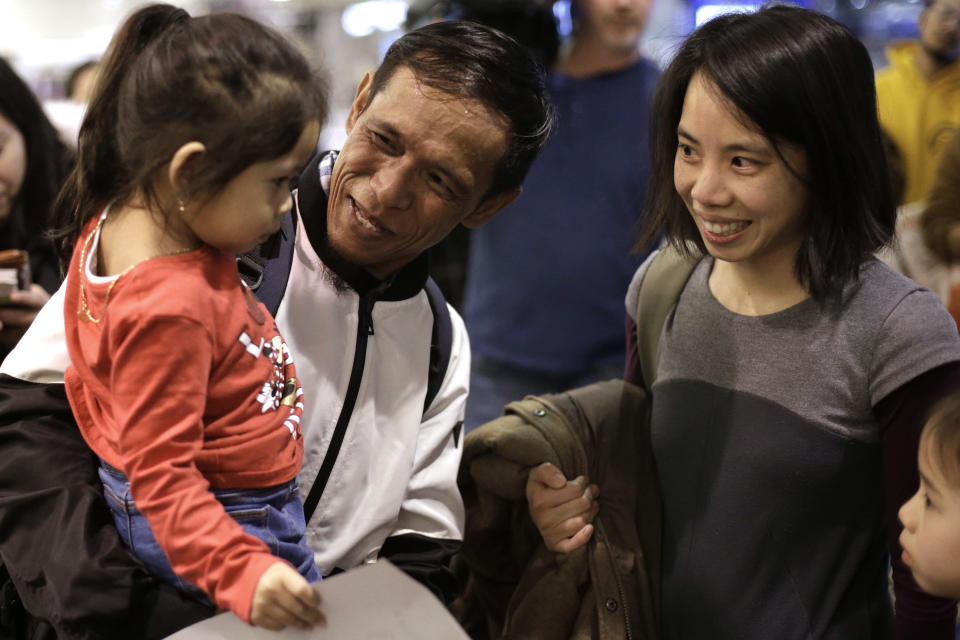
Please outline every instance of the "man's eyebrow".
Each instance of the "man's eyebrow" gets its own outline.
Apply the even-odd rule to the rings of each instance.
[[[368,122],[368,127],[382,130],[384,134],[394,138],[402,139],[400,132],[394,126],[387,122],[374,117],[372,117]]]

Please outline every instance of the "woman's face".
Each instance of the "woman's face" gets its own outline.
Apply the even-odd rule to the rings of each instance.
[[[674,167],[675,187],[693,217],[708,251],[716,259],[758,267],[792,265],[803,238],[803,215],[807,198],[806,187],[787,165],[764,135],[745,125],[711,82],[698,72],[692,78],[687,89],[677,132],[678,142]],[[802,175],[805,170],[805,154],[797,148],[781,144],[780,149],[790,166]]]
[[[27,162],[25,144],[22,134],[16,127],[4,114],[0,112],[0,225],[4,224],[7,220],[13,207],[14,202],[20,191],[25,175]]]

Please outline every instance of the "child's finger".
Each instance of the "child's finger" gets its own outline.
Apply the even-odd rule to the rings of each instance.
[[[281,589],[277,594],[277,604],[281,606],[302,626],[313,626],[322,622],[324,618],[318,607],[320,599],[314,588],[298,573],[292,569],[284,575],[281,585]]]

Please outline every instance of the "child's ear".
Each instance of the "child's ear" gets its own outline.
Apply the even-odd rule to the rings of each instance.
[[[189,174],[189,168],[191,164],[199,160],[205,152],[205,145],[198,141],[191,141],[184,144],[175,151],[168,166],[168,179],[175,192],[179,192],[181,184]]]

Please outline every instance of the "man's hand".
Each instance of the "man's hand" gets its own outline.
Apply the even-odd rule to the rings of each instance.
[[[320,596],[308,582],[295,570],[284,562],[276,562],[263,573],[255,589],[251,610],[251,621],[254,625],[273,630],[280,630],[288,626],[294,626],[305,629],[325,624],[325,618],[319,609]]]
[[[546,462],[530,470],[526,487],[526,493],[530,514],[548,549],[565,553],[572,551],[584,545],[591,538],[594,528],[592,523],[600,507],[595,500],[599,493],[599,486],[588,485],[588,481],[583,475],[569,482],[554,465]]]

